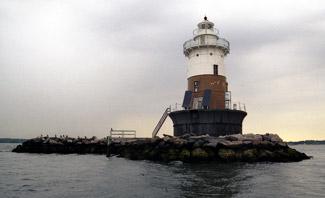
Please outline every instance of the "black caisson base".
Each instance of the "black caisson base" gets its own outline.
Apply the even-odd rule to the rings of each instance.
[[[197,135],[203,135],[207,134],[211,136],[218,136],[235,134],[242,133],[242,124],[243,120],[247,114],[246,112],[238,110],[227,110],[229,109],[221,110],[212,110],[197,109],[193,110],[184,110],[171,112],[169,115],[173,122],[174,132],[174,136],[181,136],[185,134],[191,133]]]

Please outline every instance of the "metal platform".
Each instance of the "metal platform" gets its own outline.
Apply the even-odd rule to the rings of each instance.
[[[203,135],[208,134],[211,136],[217,136],[235,134],[242,133],[242,123],[247,114],[245,111],[237,110],[233,110],[229,109],[219,110],[191,109],[193,110],[184,110],[176,111],[169,113],[169,115],[173,122],[174,132],[174,136],[180,136],[187,133],[192,133],[198,135]]]
[[[210,47],[221,48],[223,51],[224,49],[225,54],[228,54],[230,50],[230,45],[228,41],[226,39],[222,38],[218,38],[215,40],[211,40],[203,42],[196,40],[191,39],[187,41],[183,44],[183,51],[186,56],[194,49],[206,47]]]

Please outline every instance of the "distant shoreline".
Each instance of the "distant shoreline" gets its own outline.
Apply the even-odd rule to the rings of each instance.
[[[0,138],[0,143],[21,143],[27,140],[28,139],[16,138]]]
[[[299,145],[303,144],[310,145],[323,145],[325,144],[325,140],[304,140],[302,141],[291,141],[287,142],[287,144],[292,145]]]

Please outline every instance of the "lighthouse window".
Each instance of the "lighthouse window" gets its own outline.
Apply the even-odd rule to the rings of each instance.
[[[201,44],[204,45],[205,43],[205,36],[204,35],[200,37],[201,41]]]
[[[194,81],[194,92],[198,92],[199,85],[199,81]]]
[[[218,65],[213,65],[213,67],[214,75],[218,75]]]

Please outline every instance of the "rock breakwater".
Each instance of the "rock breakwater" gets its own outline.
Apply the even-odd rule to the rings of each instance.
[[[50,153],[69,154],[73,153],[80,154],[105,154],[109,157],[114,156],[124,157],[129,159],[136,160],[171,161],[195,162],[204,161],[237,162],[235,161],[248,162],[260,162],[264,161],[271,162],[294,162],[311,158],[305,154],[289,147],[277,134],[266,134],[262,135],[256,134],[238,134],[225,136],[213,137],[208,135],[196,136],[187,134],[179,137],[165,135],[161,138],[136,138],[124,139],[120,138],[112,139],[108,138],[98,139],[96,137],[90,138],[73,138],[67,137],[63,138],[51,137],[40,137],[31,139],[24,142],[16,147],[12,152],[37,153]]]
[[[106,154],[107,150],[107,138],[101,139],[97,139],[96,137],[88,138],[82,138],[60,137],[38,137],[36,138],[30,139],[22,143],[22,145],[18,145],[12,152],[25,153],[42,153],[49,154],[53,153],[64,154],[74,154],[72,153],[81,154]]]
[[[185,162],[211,161],[232,162],[238,161],[247,162],[260,162],[264,161],[273,162],[295,162],[310,158],[309,156],[294,149],[289,147],[277,134],[266,134],[262,135],[254,134],[240,134],[216,137],[206,135],[200,136],[194,136],[187,134],[179,137],[170,136],[166,135],[162,138],[143,139],[113,140],[108,146],[108,156],[116,155],[135,160],[173,161],[177,160]]]

